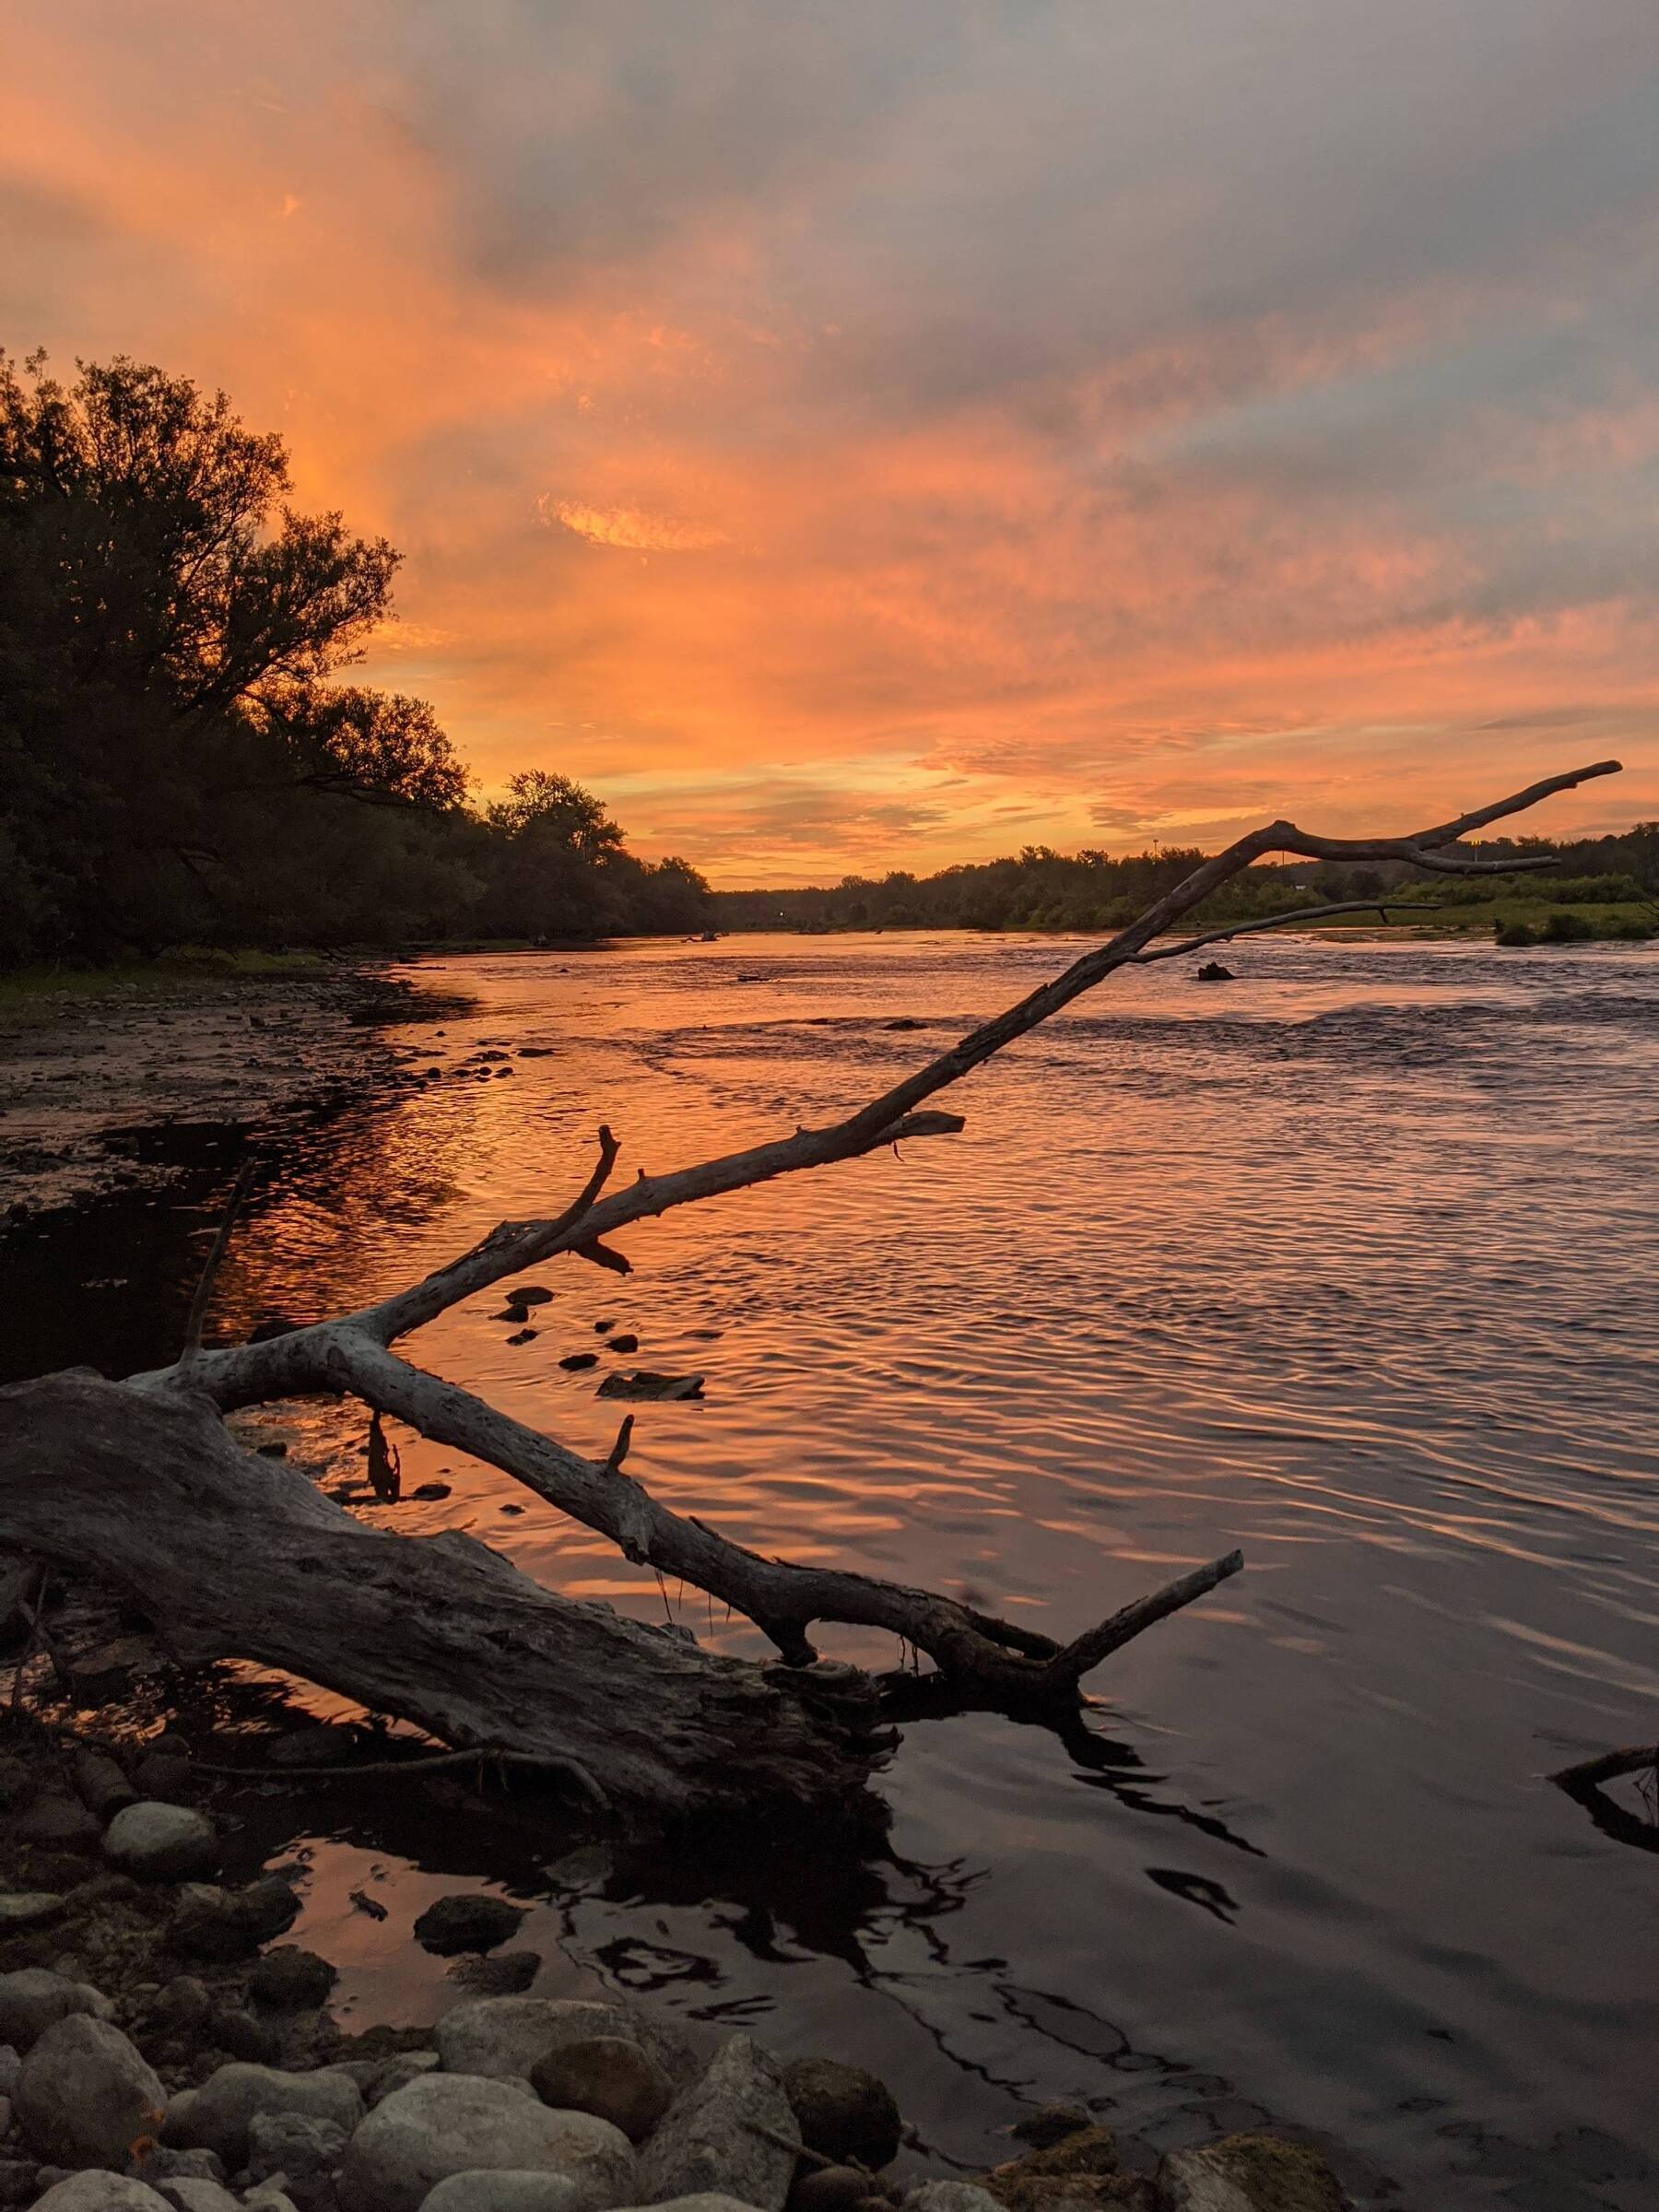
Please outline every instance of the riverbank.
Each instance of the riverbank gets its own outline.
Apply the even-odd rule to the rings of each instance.
[[[253,1130],[273,1135],[293,1121],[416,1079],[420,1053],[386,1045],[376,1033],[382,1025],[453,1010],[456,1002],[424,996],[387,964],[249,959],[228,962],[170,962],[111,971],[32,971],[0,981],[0,1228],[15,1228],[36,1216],[118,1194],[157,1193],[176,1185]]]
[[[331,2009],[335,1963],[287,1938],[300,1912],[301,1865],[239,1878],[237,1793],[176,1727],[97,1743],[14,1711],[0,1738],[0,2205],[63,2212],[596,2212],[665,2202],[703,2212],[1341,2212],[1347,2202],[1323,2151],[1288,2131],[1255,2130],[1159,2152],[1082,2104],[1034,2109],[1009,2130],[1008,2159],[985,2172],[943,2174],[904,2123],[901,2097],[844,2053],[783,2058],[750,2036],[650,2006],[613,1989],[578,1999],[532,1994],[544,1961],[518,1943],[526,1911],[502,1896],[459,1891],[432,1901],[398,1938],[451,1961],[453,1999],[433,2022],[349,2034]],[[144,1663],[87,1641],[110,1627],[94,1601],[54,1610],[51,1649],[80,1699],[130,1688]],[[312,1729],[266,1743],[265,1787],[282,1787],[282,1753],[335,1766],[357,1756],[347,1732]]]

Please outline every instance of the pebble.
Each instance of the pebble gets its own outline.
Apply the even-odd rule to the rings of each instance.
[[[0,1892],[0,1937],[18,1930],[45,1924],[63,1911],[64,1900],[60,1894],[43,1892]]]

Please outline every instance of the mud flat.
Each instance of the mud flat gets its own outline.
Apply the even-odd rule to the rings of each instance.
[[[377,1025],[413,1018],[422,1003],[407,981],[379,965],[307,968],[253,975],[150,975],[124,983],[0,993],[0,1227],[121,1191],[161,1191],[187,1174],[200,1136],[272,1125],[410,1077],[419,1053],[382,1042]]]

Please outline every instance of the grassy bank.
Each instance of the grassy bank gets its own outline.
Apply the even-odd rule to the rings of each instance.
[[[1448,904],[1415,914],[1409,906],[1391,908],[1387,919],[1357,917],[1349,924],[1332,924],[1320,934],[1499,940],[1504,935],[1528,931],[1531,942],[1568,944],[1609,941],[1637,943],[1659,935],[1659,902],[1645,900],[1552,905],[1547,899],[1502,896],[1466,904]]]

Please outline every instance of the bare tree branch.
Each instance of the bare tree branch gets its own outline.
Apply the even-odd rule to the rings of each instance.
[[[1171,945],[1159,945],[1136,956],[1135,964],[1147,964],[1186,956],[1211,944],[1230,941],[1235,937],[1300,924],[1354,912],[1376,913],[1385,924],[1390,912],[1437,912],[1444,910],[1440,902],[1368,899],[1322,904],[1221,926]]]
[[[607,1128],[600,1132],[598,1161],[575,1200],[554,1218],[501,1224],[471,1251],[419,1283],[357,1312],[253,1346],[192,1354],[177,1367],[133,1380],[142,1393],[171,1399],[182,1388],[227,1410],[269,1398],[324,1392],[349,1394],[510,1474],[578,1520],[607,1535],[626,1555],[724,1598],[762,1627],[792,1664],[810,1662],[809,1624],[827,1619],[891,1630],[928,1653],[948,1677],[1012,1698],[1075,1698],[1080,1677],[1129,1640],[1240,1571],[1237,1552],[1198,1567],[1063,1646],[937,1594],[840,1571],[812,1569],[761,1558],[694,1520],[672,1514],[622,1471],[623,1437],[604,1464],[588,1461],[391,1353],[390,1345],[463,1299],[558,1253],[604,1256],[604,1240],[640,1220],[793,1172],[867,1154],[904,1137],[956,1133],[962,1120],[925,1102],[1124,966],[1190,951],[1198,944],[1333,912],[1377,909],[1379,901],[1348,902],[1241,924],[1153,951],[1147,948],[1223,884],[1273,851],[1324,859],[1394,859],[1425,868],[1475,874],[1497,865],[1443,851],[1466,834],[1618,767],[1606,761],[1543,781],[1512,796],[1404,839],[1338,840],[1315,837],[1282,821],[1265,826],[1203,864],[1111,940],[841,1120],[604,1194],[620,1147]]]

